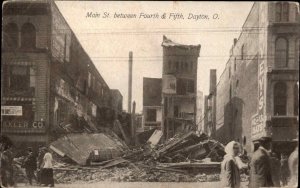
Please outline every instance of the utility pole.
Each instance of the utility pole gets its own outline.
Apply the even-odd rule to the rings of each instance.
[[[133,54],[131,50],[129,53],[129,69],[128,84],[128,113],[131,113],[132,97],[132,65],[133,63],[132,58]]]

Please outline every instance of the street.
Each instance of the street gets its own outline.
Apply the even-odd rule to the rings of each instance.
[[[123,183],[115,182],[99,182],[97,183],[92,183],[88,184],[84,183],[80,184],[79,183],[71,184],[58,184],[54,186],[57,188],[120,188],[141,188],[139,187],[148,188],[180,188],[184,185],[185,188],[197,188],[201,187],[206,188],[214,188],[218,187],[219,183],[220,182],[208,182],[188,183],[171,183],[167,182],[163,183],[155,182],[121,182]],[[18,187],[28,187],[32,188],[39,187],[41,186],[28,186],[24,184],[18,184],[17,188]],[[242,187],[247,187],[246,184],[247,184],[245,181],[243,184],[242,182]]]

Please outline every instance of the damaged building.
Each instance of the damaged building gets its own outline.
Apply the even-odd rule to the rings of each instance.
[[[17,145],[29,144],[30,145],[38,145],[48,143],[55,138],[65,133],[88,132],[96,132],[103,128],[111,126],[114,111],[122,112],[122,97],[118,97],[117,104],[112,104],[111,90],[96,68],[88,54],[84,50],[76,36],[60,12],[54,1],[40,0],[35,1],[13,1],[5,2],[3,6],[3,32],[1,64],[2,72],[1,84],[2,86],[2,96],[1,100],[3,120],[1,129],[2,134],[6,135],[16,142]]]
[[[191,130],[196,130],[196,115],[197,107],[196,103],[197,95],[197,73],[198,59],[200,51],[201,45],[189,45],[179,44],[172,41],[164,36],[162,44],[163,50],[162,97],[162,105],[163,107],[162,112],[163,131],[165,138],[169,138],[173,136],[179,132],[187,132]]]

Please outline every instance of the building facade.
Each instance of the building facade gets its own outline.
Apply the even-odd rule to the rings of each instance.
[[[197,86],[197,71],[198,59],[200,51],[200,45],[185,45],[176,43],[172,41],[164,36],[162,44],[163,50],[163,67],[162,80],[163,84],[162,88],[163,114],[163,128],[164,138],[169,138],[173,136],[177,133],[180,133],[191,130],[196,130],[196,112],[197,108],[196,104]]]
[[[161,129],[162,115],[162,108],[161,104],[162,100],[161,96],[162,88],[162,79],[160,78],[148,78],[144,77],[143,80],[143,116],[142,131],[146,131],[154,128]]]
[[[205,121],[203,132],[209,136],[210,137],[215,137],[216,129],[216,108],[217,102],[216,104],[217,94],[216,84],[217,78],[216,73],[216,69],[211,69],[210,72],[209,92],[205,99],[205,108],[204,123]]]
[[[110,90],[107,84],[99,73],[91,60],[80,44],[78,40],[59,10],[54,1],[43,0],[31,1],[17,1],[6,1],[3,6],[2,52],[1,59],[2,82],[1,87],[2,94],[1,103],[2,113],[2,123],[1,128],[2,134],[6,135],[19,144],[44,144],[49,142],[56,137],[67,132],[88,132],[97,131],[97,127],[106,126],[112,115]],[[15,113],[16,109],[19,109],[19,113]],[[10,112],[6,109],[12,109]]]
[[[216,121],[215,126],[216,128],[215,137],[224,143],[234,140],[239,141],[250,153],[253,149],[252,141],[264,136],[271,137],[273,141],[273,147],[276,152],[290,152],[293,148],[292,140],[297,138],[299,128],[298,117],[299,49],[300,25],[299,8],[299,4],[292,2],[255,2],[243,26],[239,38],[234,40],[229,59],[216,87],[217,89]]]

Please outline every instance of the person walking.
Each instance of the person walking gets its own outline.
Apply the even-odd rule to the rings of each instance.
[[[298,167],[299,153],[298,146],[296,146],[295,150],[291,153],[288,160],[288,164],[290,173],[290,177],[289,186],[294,187],[298,187]]]
[[[280,179],[281,173],[280,164],[280,160],[279,160],[274,152],[272,152],[270,156],[271,165],[272,179],[273,183],[275,187],[280,187]]]
[[[281,154],[280,166],[281,170],[281,178],[282,186],[286,186],[288,184],[289,174],[288,159],[288,158],[287,154]]]
[[[33,173],[36,171],[37,167],[36,157],[34,155],[32,148],[29,147],[27,150],[27,155],[25,160],[23,166],[25,169],[26,174],[29,184],[32,185],[32,179],[35,179],[37,182],[37,178],[35,174]]]
[[[7,146],[9,145],[5,146],[1,152],[1,166],[0,170],[1,174],[1,186],[7,187],[12,186],[15,184],[13,176],[14,176],[13,163],[13,158],[12,146]]]
[[[271,138],[267,137],[263,137],[258,140],[259,148],[253,153],[252,158],[250,164],[250,179],[249,186],[250,188],[267,187],[273,186],[272,176],[271,172],[270,155],[268,150],[270,150],[271,146]]]
[[[235,158],[239,154],[240,150],[240,146],[238,142],[232,141],[226,145],[225,150],[226,154],[221,164],[221,187],[239,188],[240,186],[240,171],[239,169],[236,161]]]
[[[41,175],[41,183],[43,186],[47,186],[54,187],[53,170],[53,160],[52,155],[47,147],[45,154],[43,158],[42,170]]]

